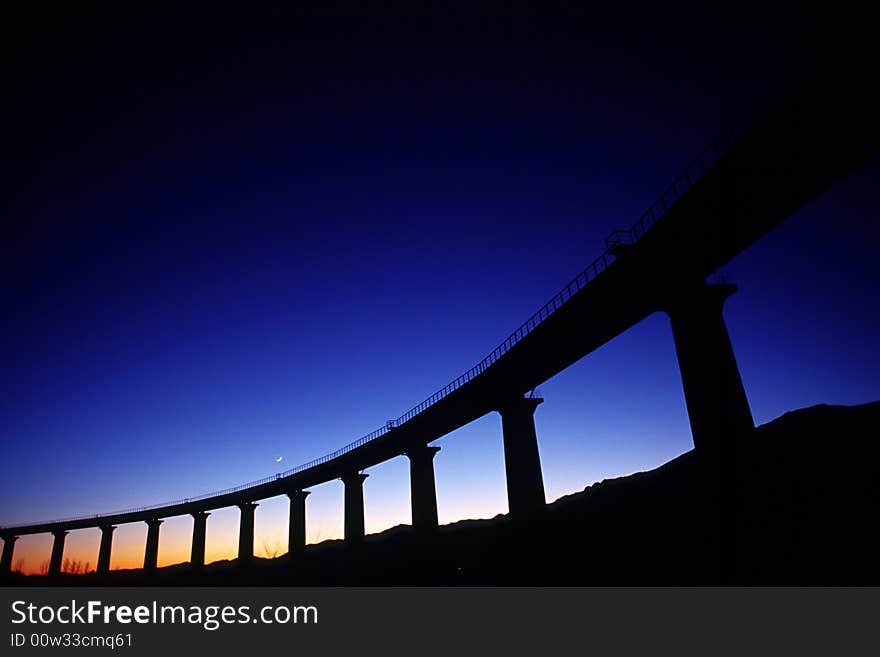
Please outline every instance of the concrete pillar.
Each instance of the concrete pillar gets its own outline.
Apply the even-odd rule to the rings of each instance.
[[[254,537],[254,512],[259,503],[253,502],[245,502],[238,505],[240,510],[240,525],[238,555],[239,563],[244,563],[249,562],[253,559]]]
[[[754,423],[722,313],[724,301],[737,290],[734,285],[715,285],[701,284],[676,296],[666,310],[670,319],[695,449],[704,456],[728,458],[732,457],[734,436],[753,429]]]
[[[112,540],[113,532],[117,527],[110,525],[100,527],[102,532],[97,565],[97,574],[105,574],[109,572],[112,546]]]
[[[435,454],[440,451],[440,447],[423,444],[406,450],[406,454],[410,462],[412,526],[418,530],[429,530],[436,527],[438,523],[438,517],[435,480],[433,461]]]
[[[191,550],[191,558],[190,563],[192,568],[197,569],[201,569],[205,564],[206,526],[207,519],[210,513],[206,511],[197,511],[191,514],[194,520],[193,532]]]
[[[754,423],[722,313],[724,301],[737,290],[733,285],[700,284],[683,290],[671,300],[666,310],[670,319],[692,434],[696,453],[710,472],[717,472],[716,488],[707,492],[718,500],[719,539],[720,543],[719,570],[721,582],[731,582],[736,575],[735,494],[735,449],[739,438],[754,430]]]
[[[148,528],[145,551],[144,563],[143,567],[145,571],[154,572],[157,568],[160,526],[164,520],[158,519],[151,519],[146,521]]]
[[[60,574],[62,565],[64,545],[68,531],[57,530],[52,532],[54,539],[50,560],[48,574],[52,576]]]
[[[287,493],[290,501],[289,516],[288,555],[300,554],[304,551],[306,542],[306,498],[311,492],[298,489]]]
[[[0,559],[0,576],[11,572],[15,542],[18,540],[18,537],[13,535],[4,535],[3,538],[4,543],[2,555]]]
[[[341,477],[344,484],[344,539],[350,546],[362,542],[365,533],[364,524],[364,511],[363,482],[369,476],[358,472],[354,472]]]
[[[527,517],[544,509],[546,501],[534,420],[534,412],[543,399],[518,397],[508,400],[497,410],[501,414],[509,511],[512,517],[517,518]]]

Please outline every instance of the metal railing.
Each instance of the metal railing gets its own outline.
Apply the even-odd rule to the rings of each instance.
[[[751,123],[758,112],[765,104],[763,100],[754,102],[728,122],[723,129],[700,154],[676,177],[672,183],[629,229],[613,231],[605,240],[606,250],[601,254],[481,361],[451,382],[397,418],[389,421],[383,426],[330,453],[271,476],[219,491],[149,506],[137,507],[106,513],[76,516],[29,524],[54,524],[136,513],[185,504],[247,490],[299,473],[337,458],[387,434],[476,378],[483,373],[601,273],[614,261],[614,249],[622,244],[633,244],[642,238],[667,212],[723,155]],[[26,525],[0,527],[3,531]]]
[[[753,119],[765,103],[764,97],[757,99],[728,122],[725,127],[710,143],[675,179],[630,228],[614,230],[605,240],[607,254],[622,244],[634,244],[702,177],[704,173],[714,166],[732,144],[752,123]]]

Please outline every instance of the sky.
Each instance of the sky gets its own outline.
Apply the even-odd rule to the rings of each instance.
[[[52,10],[20,9],[9,107],[5,215],[11,219],[3,237],[0,526],[105,511],[193,496],[268,476],[339,448],[406,411],[479,361],[598,254],[609,231],[632,224],[733,113],[757,94],[774,91],[813,58],[828,26],[788,6],[713,14],[698,4],[649,9],[628,4],[604,9],[393,16],[351,12],[315,14],[170,14],[155,6],[70,8],[61,3]],[[857,404],[880,399],[876,243],[880,229],[872,193],[880,166],[876,158],[814,200],[720,271],[739,287],[724,311],[754,417],[761,424],[793,409],[820,403]],[[601,480],[655,467],[693,447],[668,320],[657,313],[542,385],[536,423],[548,502]],[[442,438],[435,462],[440,523],[507,512],[499,415],[491,414]],[[364,488],[366,529],[370,533],[410,521],[408,463],[402,456],[370,469]],[[334,480],[313,488],[307,503],[307,540],[311,543],[342,536],[342,483]],[[286,553],[287,499],[275,497],[257,508],[255,550],[260,556]],[[236,556],[238,509],[214,511],[208,522],[207,560]],[[159,565],[188,561],[192,519],[166,519],[160,535]],[[110,567],[141,566],[146,524],[118,527]],[[38,573],[48,560],[51,536],[20,537],[15,566]],[[64,556],[94,568],[100,533],[93,528],[70,533]]]

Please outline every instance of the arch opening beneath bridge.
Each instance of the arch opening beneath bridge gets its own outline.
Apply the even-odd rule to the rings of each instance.
[[[119,524],[112,534],[112,547],[110,557],[110,570],[118,570],[139,569],[143,568],[144,555],[147,533],[147,527],[144,522]],[[97,550],[94,557],[97,559]]]
[[[449,524],[463,519],[489,518],[508,512],[501,423],[500,414],[492,412],[454,431],[431,444],[440,446],[442,450],[434,460],[439,524]]]
[[[53,542],[52,534],[34,534],[20,536],[15,544],[11,569],[29,575],[44,574],[48,572],[49,563]]]
[[[365,471],[371,476],[363,483],[364,494],[365,534],[374,534],[399,525],[409,525],[411,521],[409,477],[409,462],[406,456],[401,455],[372,467]]]
[[[344,523],[344,498],[343,483],[338,480],[332,480],[309,488],[310,494],[306,500],[306,544],[316,544],[328,540],[342,539]]]
[[[162,567],[184,563],[190,560],[193,525],[193,519],[189,516],[176,516],[164,519],[159,531],[158,566]]]
[[[566,495],[578,492],[596,482],[654,468],[692,449],[693,443],[670,323],[666,313],[656,312],[541,385],[540,389],[546,400],[537,411],[535,418],[548,503]]]
[[[207,520],[205,546],[205,564],[226,560],[233,560],[237,558],[238,552],[238,542],[240,513],[238,507],[226,507],[212,510]]]
[[[289,500],[285,494],[261,500],[255,512],[254,541],[254,556],[262,558],[273,558],[281,556],[288,552]]]
[[[70,531],[65,540],[61,571],[67,573],[80,574],[95,571],[97,564],[101,534],[99,528],[87,528]]]
[[[765,237],[729,261],[722,269],[741,289],[725,303],[724,314],[750,406],[757,426],[770,421],[789,411],[818,404],[854,405],[880,399],[880,353],[873,338],[877,327],[876,292],[880,285],[880,270],[876,266],[876,232],[875,187],[880,175],[880,154],[875,154],[863,165],[806,204]]]

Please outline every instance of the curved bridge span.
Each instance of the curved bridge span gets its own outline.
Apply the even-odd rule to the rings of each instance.
[[[531,390],[652,314],[665,311],[670,318],[696,451],[728,462],[737,432],[751,430],[753,422],[721,312],[724,299],[736,290],[732,285],[706,285],[706,278],[868,158],[878,149],[880,104],[858,71],[829,63],[798,80],[775,101],[737,117],[675,181],[630,229],[615,231],[606,241],[606,250],[480,363],[396,420],[330,454],[277,475],[223,491],[149,507],[0,528],[4,542],[0,575],[10,571],[16,538],[26,534],[53,533],[54,543],[48,573],[60,573],[66,533],[75,529],[100,527],[102,535],[97,572],[108,571],[113,531],[118,524],[144,522],[148,525],[144,568],[156,569],[160,523],[166,518],[190,514],[194,519],[191,564],[204,566],[205,528],[210,510],[237,505],[241,510],[239,557],[244,562],[252,557],[254,511],[257,501],[286,493],[291,498],[289,550],[293,555],[305,548],[305,502],[309,487],[338,478],[345,483],[345,540],[355,544],[364,536],[362,470],[404,454],[410,461],[413,526],[427,532],[438,523],[432,456],[440,449],[427,444],[495,410],[501,414],[510,515],[521,518],[540,512],[545,500],[533,413],[542,400],[527,395]]]

